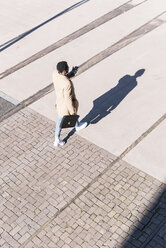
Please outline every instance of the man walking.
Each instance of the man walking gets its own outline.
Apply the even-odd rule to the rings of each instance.
[[[64,115],[72,115],[77,114],[79,104],[77,99],[76,98],[73,84],[71,80],[69,79],[72,77],[77,73],[78,67],[74,67],[72,71],[69,74],[69,67],[66,61],[62,61],[57,64],[57,68],[58,69],[53,72],[53,82],[55,90],[56,96],[56,108],[58,116],[58,119],[56,125],[54,146],[62,146],[66,143],[64,141],[60,140],[61,127],[61,123]],[[87,122],[85,122],[81,123],[77,122],[75,127],[76,131],[78,131],[86,127],[87,126]]]

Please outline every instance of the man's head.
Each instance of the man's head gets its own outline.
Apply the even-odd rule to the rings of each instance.
[[[64,74],[68,73],[69,69],[69,67],[66,61],[62,61],[57,64],[57,68],[58,72]]]
[[[135,78],[139,77],[143,75],[145,71],[145,69],[141,69],[137,71],[134,76],[135,76]]]

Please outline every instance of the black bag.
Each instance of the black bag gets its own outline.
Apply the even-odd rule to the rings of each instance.
[[[63,128],[70,128],[75,127],[77,121],[79,117],[79,115],[65,115],[62,120],[61,123],[60,127]]]

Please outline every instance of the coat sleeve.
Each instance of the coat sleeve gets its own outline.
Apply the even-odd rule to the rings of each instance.
[[[67,107],[70,114],[71,115],[75,114],[75,107],[74,109],[72,98],[73,98],[72,93],[72,85],[69,83],[68,83],[65,88],[64,91],[64,95],[65,103]]]

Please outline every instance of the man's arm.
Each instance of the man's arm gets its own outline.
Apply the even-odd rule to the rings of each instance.
[[[77,72],[79,67],[78,66],[74,66],[76,67],[73,67],[72,71],[70,72],[66,75],[68,79],[69,77],[69,79],[73,77],[74,77]]]

